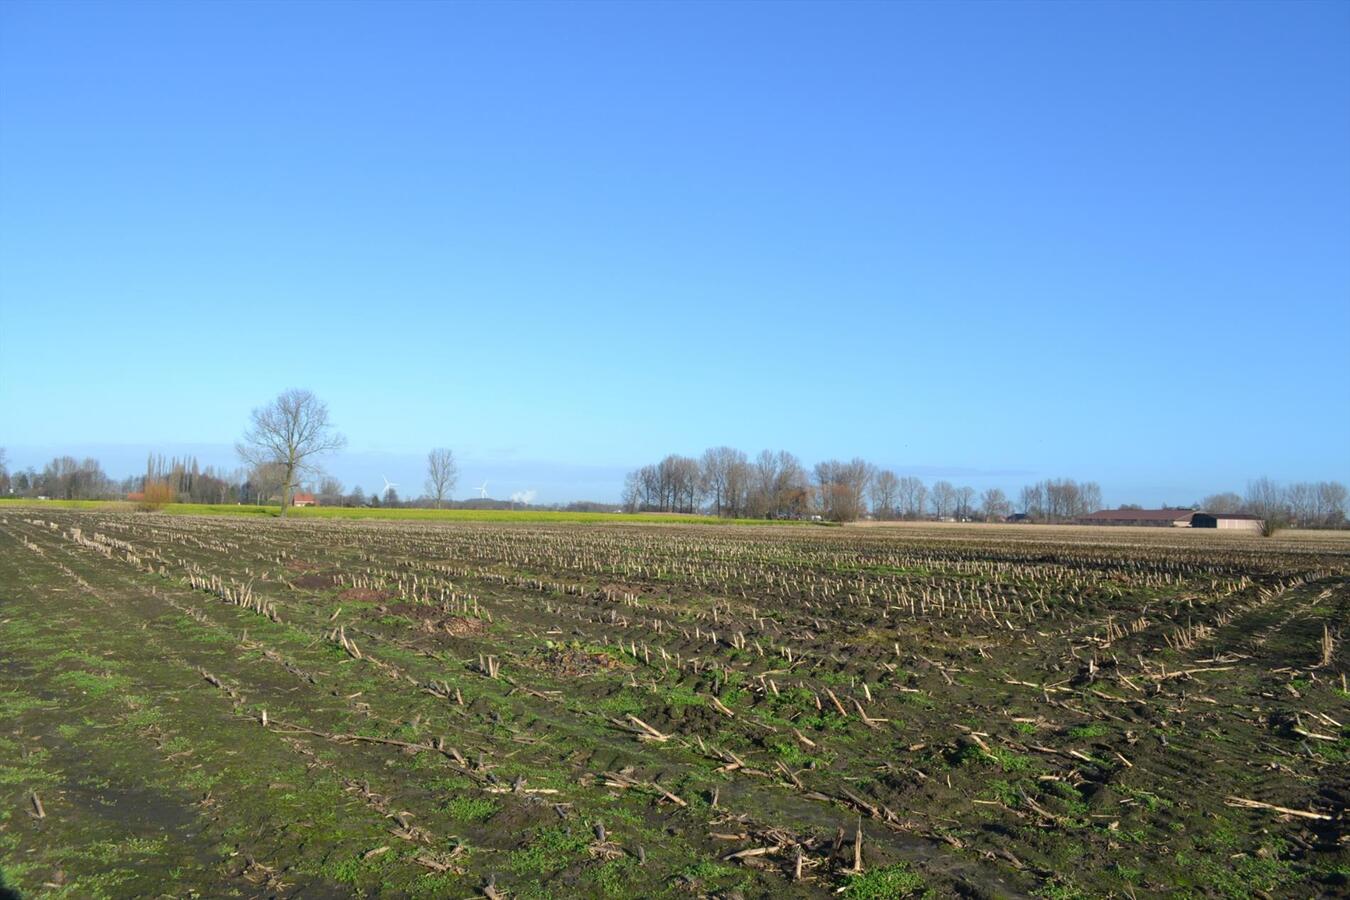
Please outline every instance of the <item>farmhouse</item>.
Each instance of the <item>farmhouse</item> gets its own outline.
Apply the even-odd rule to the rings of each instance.
[[[1098,525],[1170,527],[1192,527],[1196,511],[1191,509],[1173,508],[1162,509],[1127,509],[1101,510],[1076,519],[1077,524]]]
[[[1264,521],[1258,516],[1247,514],[1225,513],[1210,513],[1198,512],[1192,518],[1191,527],[1200,528],[1214,528],[1228,530],[1260,532],[1264,526]]]
[[[293,506],[298,507],[308,507],[317,506],[317,501],[315,495],[307,493],[297,493],[293,495]]]

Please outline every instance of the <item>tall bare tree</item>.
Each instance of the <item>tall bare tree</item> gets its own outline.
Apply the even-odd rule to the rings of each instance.
[[[1023,514],[1034,519],[1041,519],[1045,513],[1045,491],[1042,482],[1022,487],[1020,494],[1020,507]]]
[[[940,520],[951,516],[957,501],[957,490],[950,482],[943,480],[935,483],[931,489],[929,498],[934,515]]]
[[[346,445],[345,437],[336,431],[330,420],[327,405],[308,390],[290,389],[281,393],[270,404],[252,410],[250,427],[236,447],[237,454],[246,462],[256,467],[276,465],[282,474],[281,497],[281,515],[285,517],[298,474],[317,471],[317,457],[340,449]]]
[[[1243,503],[1242,497],[1234,492],[1225,492],[1207,496],[1199,503],[1199,508],[1206,512],[1223,514],[1240,513]]]
[[[441,508],[445,496],[455,488],[458,476],[458,468],[451,449],[445,448],[435,448],[428,453],[427,464],[427,477],[425,489],[434,500],[436,509]]]
[[[858,519],[865,511],[864,497],[873,475],[874,466],[857,457],[846,463],[836,460],[828,460],[815,464],[814,473],[818,484],[819,504],[823,516],[833,521],[852,521]]]
[[[1291,523],[1298,527],[1307,527],[1313,523],[1316,500],[1316,485],[1304,482],[1287,485],[1284,491],[1284,502],[1287,509]]]
[[[956,489],[955,498],[955,511],[957,519],[965,521],[971,517],[973,510],[973,505],[976,493],[972,486],[962,486]]]
[[[280,496],[285,479],[284,465],[273,462],[265,462],[253,466],[247,474],[246,487],[246,501],[260,506],[272,502]]]
[[[318,491],[320,503],[326,506],[341,506],[344,498],[345,489],[341,481],[331,476],[323,476],[320,480]]]
[[[900,480],[894,472],[888,469],[877,472],[869,488],[873,515],[878,519],[885,520],[895,518],[899,502]]]
[[[746,474],[748,470],[748,461],[745,452],[726,446],[707,449],[700,460],[703,492],[713,500],[715,515],[727,514],[735,517],[740,511],[746,486]]]
[[[926,501],[927,489],[922,480],[914,476],[905,476],[899,479],[898,489],[899,495],[899,502],[902,513],[906,519],[917,519],[923,517]]]
[[[986,521],[998,521],[1009,515],[1011,505],[1003,491],[998,488],[990,488],[983,492],[981,499],[981,510]]]
[[[751,466],[745,453],[736,449],[726,473],[725,500],[729,517],[737,517],[745,515],[751,484]]]
[[[38,495],[58,499],[98,499],[110,496],[113,486],[97,459],[87,458],[81,461],[69,456],[53,458],[36,477],[38,488]]]
[[[1330,481],[1317,483],[1317,507],[1319,519],[1319,523],[1325,527],[1339,527],[1344,523],[1346,516],[1347,490],[1346,486],[1338,482]]]
[[[1086,515],[1102,509],[1102,493],[1100,485],[1096,482],[1090,482],[1082,483],[1080,491],[1080,510],[1078,515]]]
[[[751,482],[748,494],[747,512],[751,517],[762,518],[775,514],[777,482],[779,475],[779,459],[772,450],[764,449],[756,458],[751,467],[750,478]]]
[[[1269,522],[1283,523],[1286,516],[1283,492],[1279,485],[1268,477],[1262,477],[1248,482],[1245,501],[1246,510]]]

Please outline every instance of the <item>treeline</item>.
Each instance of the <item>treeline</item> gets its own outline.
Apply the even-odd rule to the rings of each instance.
[[[1068,522],[1102,508],[1102,490],[1096,482],[1051,478],[1022,487],[1015,502],[997,487],[980,491],[942,479],[931,483],[875,466],[862,459],[823,461],[808,469],[792,452],[764,450],[752,459],[742,451],[723,446],[708,449],[698,458],[672,454],[626,475],[620,507],[603,503],[581,502],[540,506],[531,503],[477,499],[443,502],[429,495],[404,500],[394,487],[368,494],[358,486],[348,492],[340,480],[320,473],[315,481],[298,485],[299,492],[314,495],[320,506],[426,508],[445,506],[472,508],[537,508],[601,511],[705,513],[732,518],[855,520],[869,516],[881,520],[1001,521],[1016,513],[1021,521]],[[267,504],[280,500],[285,475],[275,464],[228,471],[200,465],[196,459],[149,455],[144,474],[118,480],[109,477],[95,458],[55,457],[40,470],[33,467],[10,473],[4,449],[0,447],[0,495],[65,500],[133,499],[154,507],[168,502]],[[1347,487],[1338,481],[1279,483],[1266,477],[1249,481],[1245,494],[1227,492],[1210,495],[1191,505],[1206,512],[1253,514],[1280,528],[1347,528]]]
[[[726,447],[709,448],[699,459],[671,454],[656,464],[643,467],[626,475],[622,496],[624,510],[693,513],[706,508],[718,516],[762,518],[802,518],[814,509],[810,478],[798,459],[786,451],[763,451],[752,461],[741,451]]]
[[[195,457],[165,459],[163,455],[152,454],[148,456],[145,475],[130,479],[130,484],[125,485],[127,494],[141,493],[148,499],[155,499],[161,502],[216,503],[237,503],[246,492],[248,483],[239,470],[225,472],[210,466],[202,468]]]
[[[56,457],[40,470],[30,467],[10,474],[5,463],[4,451],[0,449],[0,494],[33,498],[42,497],[66,500],[107,499],[117,495],[122,486],[107,476],[98,460],[91,458],[81,460],[68,456]]]
[[[1245,495],[1227,492],[1207,496],[1196,505],[1205,512],[1222,513],[1239,513],[1255,515],[1277,526],[1305,528],[1345,528],[1347,521],[1347,486],[1337,481],[1301,482],[1284,485],[1264,477],[1248,482]]]
[[[5,449],[0,447],[0,496],[65,500],[130,500],[150,509],[173,503],[266,505],[280,501],[285,476],[280,466],[271,464],[225,470],[208,465],[203,468],[195,457],[167,457],[161,454],[149,454],[144,473],[120,479],[108,476],[97,459],[60,456],[45,465],[41,470],[31,467],[10,473]],[[314,480],[295,485],[298,493],[313,494],[321,506],[360,507],[433,508],[437,501],[428,495],[404,500],[394,488],[368,494],[359,485],[348,492],[340,480],[319,472]],[[614,511],[619,508],[612,504],[578,502],[565,507],[551,506],[571,511],[582,510]],[[534,504],[491,501],[505,509],[520,508]],[[479,506],[483,501],[468,501]]]
[[[1002,521],[1015,514],[1020,521],[1051,523],[1070,522],[1103,508],[1102,490],[1098,482],[1064,478],[1043,480],[1022,487],[1013,501],[1001,488],[976,489],[941,479],[929,485],[919,478],[876,467],[862,459],[823,461],[808,470],[791,452],[765,450],[753,459],[738,449],[723,446],[708,449],[699,457],[671,455],[626,475],[621,504],[625,510],[685,513],[703,512],[726,517],[773,518],[817,518],[834,521],[852,521],[869,516],[881,520]],[[1193,507],[1211,513],[1250,513],[1282,527],[1339,528],[1347,526],[1347,488],[1336,481],[1279,484],[1265,477],[1249,482],[1245,496],[1230,492],[1208,496]]]
[[[96,458],[55,457],[40,470],[33,467],[9,472],[4,449],[0,447],[0,495],[63,500],[109,500],[130,498],[159,504],[171,502],[200,503],[266,503],[276,498],[279,485],[268,471],[238,469],[226,471],[212,466],[202,467],[195,457],[169,458],[155,454],[149,455],[144,473],[120,479],[109,477]]]
[[[1094,482],[1077,483],[1072,479],[1050,479],[1026,486],[1021,491],[1019,499],[1019,511],[1036,521],[1058,522],[1067,521],[1102,509],[1102,493],[1099,485]]]
[[[705,512],[724,517],[778,518],[818,518],[834,521],[852,521],[869,515],[876,519],[1003,520],[1015,510],[1004,491],[994,487],[979,493],[972,487],[941,480],[929,485],[919,478],[879,468],[863,459],[822,461],[809,470],[788,451],[763,451],[752,460],[743,451],[723,446],[708,449],[699,457],[672,455],[627,474],[621,502],[626,510],[686,513]],[[1025,487],[1020,494],[1020,512],[1036,521],[1064,521],[1100,508],[1102,491],[1097,483],[1055,478]]]

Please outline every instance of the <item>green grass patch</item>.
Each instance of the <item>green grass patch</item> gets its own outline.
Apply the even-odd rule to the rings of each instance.
[[[810,523],[797,520],[735,519],[714,516],[658,513],[610,513],[543,510],[416,509],[396,508],[300,507],[288,510],[287,518],[340,519],[368,519],[464,522],[605,524],[609,523],[642,524],[713,524],[802,526]],[[156,512],[171,515],[280,517],[279,506],[171,503],[165,505]],[[135,511],[135,504],[120,501],[72,500],[52,500],[42,501],[24,498],[0,498],[0,510],[26,508],[53,508],[110,511]]]
[[[53,683],[69,691],[87,695],[93,698],[99,698],[114,691],[125,690],[130,684],[130,679],[112,674],[98,674],[82,671],[70,671],[58,675],[53,679]]]
[[[1074,727],[1069,730],[1069,735],[1074,738],[1079,739],[1094,739],[1103,736],[1108,733],[1107,727],[1096,723],[1082,726]]]
[[[500,808],[499,804],[494,800],[488,798],[474,797],[456,797],[445,804],[445,809],[452,818],[459,822],[470,823],[483,822],[495,815]]]
[[[906,864],[901,863],[869,870],[864,872],[850,875],[843,886],[843,896],[855,900],[901,900],[905,898],[920,897],[928,892],[923,878],[911,871]]]
[[[511,854],[509,860],[509,867],[518,874],[539,876],[551,874],[565,868],[580,857],[590,843],[590,834],[559,826],[538,830],[526,847]]]

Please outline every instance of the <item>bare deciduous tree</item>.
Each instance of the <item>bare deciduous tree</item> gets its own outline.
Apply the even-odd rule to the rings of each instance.
[[[973,487],[967,486],[962,486],[956,489],[956,505],[955,512],[958,519],[964,521],[970,519],[973,512],[973,505],[976,493]]]
[[[1086,515],[1102,509],[1102,494],[1100,486],[1097,482],[1084,482],[1080,488],[1080,502],[1081,510],[1079,515]]]
[[[1020,507],[1023,514],[1034,519],[1041,519],[1044,514],[1045,497],[1043,485],[1038,483],[1023,487],[1020,493]]]
[[[751,483],[751,466],[745,454],[737,449],[728,467],[725,492],[728,516],[735,517],[743,516],[746,511]]]
[[[1297,527],[1307,527],[1314,523],[1314,511],[1316,503],[1316,486],[1305,482],[1289,484],[1285,489],[1284,496],[1285,504],[1291,523]]]
[[[1053,522],[1072,519],[1100,509],[1102,503],[1100,486],[1095,482],[1079,483],[1072,479],[1049,479],[1023,488],[1020,497],[1022,512],[1035,519]]]
[[[1283,492],[1277,483],[1266,476],[1250,481],[1247,486],[1245,506],[1248,512],[1256,515],[1268,522],[1283,522],[1285,516]]]
[[[1347,489],[1345,485],[1334,481],[1317,483],[1317,508],[1320,524],[1326,527],[1340,527],[1346,519]]]
[[[873,474],[874,468],[864,460],[856,457],[847,463],[836,460],[829,460],[816,464],[814,471],[818,485],[820,509],[823,516],[833,521],[854,521],[865,512],[864,496]]]
[[[767,449],[758,454],[753,463],[747,463],[744,473],[745,485],[744,514],[757,518],[798,518],[806,515],[809,505],[809,484],[805,469],[797,458],[788,451],[775,452]]]
[[[458,468],[451,449],[445,448],[435,448],[429,452],[427,460],[428,472],[425,488],[428,494],[434,499],[436,509],[441,508],[446,494],[453,490],[457,482]]]
[[[643,467],[626,478],[623,495],[624,507],[633,511],[694,512],[703,496],[703,474],[697,459],[672,454],[663,459],[660,463]]]
[[[98,460],[89,457],[81,461],[69,456],[56,457],[45,466],[41,473],[34,473],[37,495],[56,499],[101,499],[111,495],[112,483],[103,470]]]
[[[899,481],[898,488],[900,508],[904,517],[911,520],[921,518],[925,509],[927,490],[921,479],[913,476],[904,476]]]
[[[250,427],[236,447],[236,451],[244,461],[256,467],[275,465],[282,474],[281,495],[281,515],[285,517],[297,475],[306,472],[316,472],[316,457],[345,447],[345,438],[335,430],[329,419],[327,406],[308,390],[290,389],[280,394],[268,405],[252,410]]]
[[[1201,510],[1212,513],[1225,514],[1239,513],[1243,507],[1243,501],[1240,495],[1233,492],[1226,492],[1207,496],[1198,504]]]
[[[345,489],[341,481],[331,476],[325,476],[320,479],[318,491],[320,504],[327,506],[340,506],[343,502]]]
[[[703,455],[700,463],[703,490],[705,495],[711,497],[716,515],[720,516],[725,513],[734,517],[739,514],[743,506],[747,480],[748,462],[744,452],[727,446],[708,448]]]
[[[245,496],[248,498],[246,502],[262,505],[273,501],[280,496],[285,479],[284,466],[278,463],[266,462],[252,466],[247,476]]]
[[[950,517],[956,504],[957,496],[956,488],[948,481],[943,480],[935,483],[930,492],[930,504],[936,518],[940,520]]]
[[[878,519],[891,519],[895,517],[898,508],[900,489],[900,480],[894,472],[888,469],[878,472],[871,483],[870,494],[873,515]]]
[[[1009,515],[1011,506],[1004,492],[998,488],[990,488],[983,492],[981,499],[981,511],[986,521],[998,521]]]

